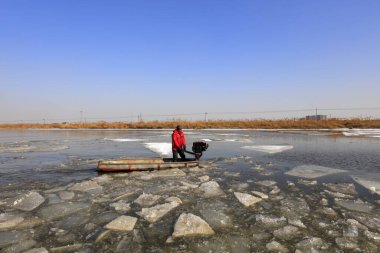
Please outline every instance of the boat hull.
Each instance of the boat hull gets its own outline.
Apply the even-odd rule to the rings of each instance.
[[[131,171],[135,171],[156,170],[177,168],[188,168],[195,167],[199,165],[199,161],[193,160],[188,159],[184,161],[172,162],[172,159],[158,158],[125,158],[127,159],[103,160],[98,162],[97,170],[101,172],[108,172]]]

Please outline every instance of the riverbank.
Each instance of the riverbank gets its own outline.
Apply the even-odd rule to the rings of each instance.
[[[49,123],[45,124],[37,123],[1,124],[0,125],[0,129],[28,129],[32,128],[37,129],[50,129],[54,128],[59,129],[137,129],[171,129],[180,124],[183,128],[192,129],[323,129],[352,128],[368,129],[371,128],[380,128],[380,119],[338,119],[318,120],[283,119],[281,120],[220,120],[198,121],[158,121],[136,122],[90,122],[84,123],[78,122],[70,123],[66,122],[58,123]]]

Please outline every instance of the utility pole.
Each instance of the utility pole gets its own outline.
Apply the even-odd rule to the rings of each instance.
[[[209,113],[205,112],[204,122],[205,121],[206,123],[207,119],[207,114]]]
[[[318,120],[318,109],[316,107],[316,111],[315,120]]]

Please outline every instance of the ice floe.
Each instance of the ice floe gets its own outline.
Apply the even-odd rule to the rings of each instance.
[[[320,249],[324,244],[323,240],[321,238],[317,237],[306,237],[301,241],[299,242],[295,245],[298,251],[299,250],[302,252],[321,252],[317,249]]]
[[[78,183],[74,184],[73,186],[69,188],[69,190],[74,191],[87,192],[91,193],[100,192],[102,191],[102,186],[100,186],[97,182],[90,180],[86,181],[85,181]]]
[[[39,152],[55,152],[64,150],[69,148],[68,146],[64,145],[62,145],[59,143],[48,141],[23,141],[19,142],[5,143],[0,143],[0,153],[18,153]]]
[[[159,220],[169,212],[173,209],[180,205],[178,202],[172,201],[172,202],[161,204],[152,207],[146,208],[141,208],[143,209],[139,212],[137,212],[138,215],[142,217],[146,220],[151,223],[154,223]]]
[[[358,212],[369,213],[373,210],[374,206],[370,204],[362,201],[363,200],[357,199],[359,200],[348,200],[338,199],[334,199],[335,203],[339,206],[349,210]]]
[[[300,237],[301,233],[301,231],[296,227],[291,225],[287,225],[287,226],[281,228],[274,231],[273,234],[275,237],[281,240],[285,241],[293,239],[297,237]]]
[[[267,187],[275,186],[276,184],[276,182],[271,180],[262,180],[264,181],[260,181],[256,182],[256,184]]]
[[[288,150],[293,149],[293,146],[291,145],[254,145],[250,146],[244,146],[240,148],[251,150],[268,153],[271,154],[282,152]]]
[[[270,243],[266,244],[266,247],[269,252],[276,252],[283,253],[287,253],[290,251],[287,248],[278,242],[276,241],[271,241]]]
[[[32,191],[25,194],[23,194],[19,196],[15,199],[14,200],[11,206],[11,207],[24,211],[31,211],[33,210],[42,204],[45,200],[46,199],[37,192],[33,191]]]
[[[117,211],[126,212],[130,210],[131,208],[129,203],[125,203],[127,202],[124,200],[119,200],[118,202],[112,203],[108,206],[115,208],[114,209]]]
[[[143,194],[140,195],[134,202],[138,204],[143,207],[148,207],[153,205],[162,197],[158,195],[155,195],[143,193]]]
[[[144,141],[144,139],[140,139],[126,138],[118,138],[114,139],[104,138],[104,140],[112,141],[117,142],[137,142]]]
[[[225,133],[221,134],[217,134],[217,135],[226,136],[247,136],[245,135],[244,135],[236,133]]]
[[[367,137],[380,138],[380,129],[352,129],[342,132],[343,135],[349,137]]]
[[[255,216],[255,217],[257,225],[262,226],[267,228],[272,227],[281,227],[286,225],[287,221],[288,220],[284,217],[279,217],[272,215],[265,215],[259,214]]]
[[[372,177],[370,178],[365,177],[351,176],[353,180],[373,193],[379,194],[380,196],[380,180],[373,179]]]
[[[129,216],[123,215],[115,219],[106,225],[105,228],[107,229],[119,231],[132,231],[134,227],[136,222],[137,222],[137,219],[138,218]]]
[[[26,251],[23,253],[48,253],[47,249],[43,247],[39,248],[34,248]]]
[[[337,192],[350,195],[357,195],[357,190],[356,192],[355,185],[352,183],[324,183],[326,184],[322,184],[331,191]]]
[[[229,214],[231,210],[228,205],[221,201],[213,199],[209,199],[207,200],[202,200],[198,201],[196,207],[199,211],[202,216],[202,217],[211,227],[215,229],[219,229],[231,227],[233,226],[233,222],[232,219]]]
[[[208,223],[198,216],[195,215],[190,213],[182,213],[176,222],[174,227],[174,231],[172,235],[173,238],[183,237],[190,236],[204,236],[211,235],[215,234],[214,230],[210,227]]]
[[[47,206],[39,210],[38,214],[42,219],[47,220],[49,221],[54,220],[70,215],[74,214],[78,212],[83,212],[87,211],[90,207],[90,203],[77,202],[71,203],[73,202],[68,202],[66,203],[60,203]]]
[[[293,176],[306,178],[311,179],[333,174],[345,172],[344,170],[315,165],[301,165],[296,167],[285,173],[285,174]]]
[[[237,192],[234,192],[235,197],[239,200],[239,202],[243,204],[244,206],[248,207],[253,205],[261,201],[262,201],[262,199],[249,194]]]
[[[201,141],[214,142],[229,142],[246,143],[252,143],[253,141],[249,139],[239,138],[227,138],[223,139],[217,138],[204,138],[200,140],[203,140]]]
[[[217,182],[215,181],[207,181],[209,182],[202,183],[199,188],[199,189],[203,194],[203,196],[207,198],[220,196],[223,195],[224,195],[224,193]]]
[[[172,145],[173,144],[164,142],[162,143],[144,143],[144,146],[150,150],[160,155],[165,156],[170,156],[172,153]]]
[[[0,231],[7,229],[13,228],[23,221],[24,221],[24,218],[21,216],[16,215],[7,213],[0,213]]]

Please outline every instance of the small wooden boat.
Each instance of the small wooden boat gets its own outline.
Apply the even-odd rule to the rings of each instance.
[[[199,161],[194,159],[188,159],[184,161],[179,160],[178,162],[174,162],[169,158],[163,158],[157,157],[155,158],[130,158],[111,160],[102,160],[98,162],[97,170],[101,172],[107,172],[130,171],[134,171],[155,170],[176,168],[186,168],[195,167],[199,165]]]

